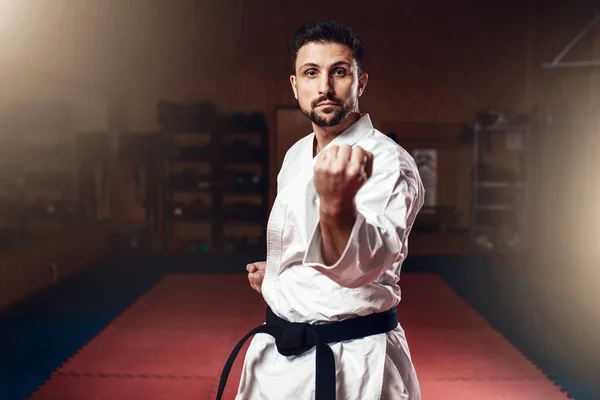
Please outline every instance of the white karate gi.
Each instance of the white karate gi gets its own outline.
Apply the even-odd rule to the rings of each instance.
[[[268,221],[266,270],[262,288],[264,298],[275,314],[291,322],[326,323],[388,310],[400,302],[399,276],[402,262],[407,254],[408,236],[414,220],[424,201],[424,191],[415,162],[410,154],[385,135],[373,128],[369,115],[365,114],[328,145],[357,145],[374,154],[373,174],[356,195],[355,202],[358,213],[348,244],[339,261],[331,266],[325,266],[321,256],[321,240],[319,224],[319,199],[313,183],[314,164],[313,151],[314,132],[294,143],[286,154],[278,178],[278,193]],[[393,331],[347,342],[331,344],[336,363],[337,400],[419,400],[421,396],[418,382],[403,329],[400,325]],[[286,357],[279,354],[272,336],[258,333],[253,338],[245,357],[237,400],[314,400],[315,382],[315,348],[299,356]]]

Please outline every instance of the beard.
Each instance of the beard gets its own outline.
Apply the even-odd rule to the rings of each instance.
[[[345,104],[339,99],[332,97],[322,97],[311,102],[311,110],[306,110],[301,108],[302,112],[308,117],[311,122],[320,127],[331,127],[339,125],[355,108],[354,104]],[[320,113],[317,113],[317,105],[323,102],[333,102],[335,105],[324,107],[320,109]]]

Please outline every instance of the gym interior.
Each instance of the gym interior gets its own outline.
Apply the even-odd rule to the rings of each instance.
[[[364,39],[369,83],[359,105],[377,128],[413,155],[426,190],[425,203],[414,224],[402,270],[399,318],[405,329],[425,399],[442,400],[600,399],[599,225],[600,167],[600,18],[597,1],[439,1],[428,3],[391,1],[326,3],[316,1],[220,0],[132,1],[0,0],[0,306],[0,399],[35,399],[215,399],[222,367],[234,345],[249,329],[263,322],[265,302],[248,284],[246,264],[265,259],[267,220],[277,192],[277,175],[287,149],[312,130],[290,90],[290,42],[296,28],[309,19],[333,19],[358,31]],[[223,397],[234,399],[242,366],[238,357]]]

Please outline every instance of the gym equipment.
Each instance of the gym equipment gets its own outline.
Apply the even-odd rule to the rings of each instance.
[[[201,174],[192,169],[185,169],[181,174],[175,175],[171,178],[172,189],[177,190],[198,190],[209,189],[214,185],[211,178],[209,174]]]
[[[505,232],[513,232],[520,235],[525,227],[527,178],[529,172],[526,158],[531,147],[529,126],[536,120],[536,113],[521,113],[492,110],[485,110],[476,114],[474,123],[470,132],[463,132],[462,140],[472,142],[472,162],[474,166],[471,183],[470,238],[474,250],[495,251],[508,251],[517,249],[516,240],[504,238]],[[505,158],[505,162],[491,161],[484,157],[484,152],[503,157],[502,153],[508,150],[513,153],[510,158]],[[496,137],[505,142],[504,150],[497,151],[492,144],[497,142]],[[486,159],[486,165],[481,161]],[[511,165],[505,165],[510,160]]]
[[[489,235],[485,234],[478,234],[473,240],[474,244],[480,249],[488,251],[492,251],[496,249],[496,246],[494,242]]]
[[[230,145],[224,147],[222,151],[222,158],[228,162],[245,163],[255,163],[264,161],[267,153],[260,147],[253,146],[248,140],[236,140]]]
[[[238,112],[230,114],[228,121],[229,122],[227,130],[231,133],[250,132],[255,132],[260,133],[266,131],[266,119],[264,114],[259,112],[255,112],[248,114]]]
[[[169,208],[171,214],[173,218],[178,219],[183,219],[187,218],[188,214],[188,205],[182,202],[173,201],[175,202],[172,202]]]
[[[247,121],[248,129],[254,131],[260,132],[264,132],[266,129],[266,119],[264,113],[255,112],[253,113],[252,113],[248,116]]]
[[[224,207],[224,212],[225,216],[229,219],[238,219],[243,220],[264,218],[265,214],[265,209],[263,205],[256,204],[244,202],[234,202]]]
[[[267,122],[264,114],[259,112],[247,113],[240,112],[230,113],[223,117],[215,115],[213,105],[209,103],[197,103],[193,105],[183,105],[162,101],[157,104],[157,120],[161,129],[163,144],[162,155],[165,159],[163,180],[164,201],[167,205],[164,220],[164,230],[166,237],[174,234],[174,222],[181,221],[208,225],[214,242],[218,244],[218,251],[233,251],[240,246],[229,243],[223,238],[223,223],[239,221],[253,224],[266,222],[266,204],[235,204],[227,206],[232,193],[244,193],[260,195],[261,202],[266,203],[266,189],[268,185],[268,153]],[[196,241],[189,243],[186,251],[190,254],[202,254],[215,251],[210,244]],[[177,192],[205,191],[198,201],[175,202],[174,199],[183,200]],[[177,140],[181,133],[188,139],[191,134],[208,134],[209,143],[205,145],[197,142]],[[253,164],[258,167],[262,167],[259,172],[247,171],[236,172],[242,164]],[[201,164],[212,167],[207,169],[196,167],[192,164]]]
[[[210,211],[209,207],[204,200],[200,199],[196,199],[190,203],[187,208],[188,212],[188,217],[192,219],[197,219],[209,216]]]
[[[504,232],[500,231],[493,233],[480,233],[475,236],[472,243],[480,250],[490,252],[510,253],[522,249],[522,242],[521,237],[518,233],[510,229],[506,229]]]
[[[225,179],[225,188],[230,191],[237,192],[261,192],[265,187],[266,183],[263,174],[259,172],[245,171],[241,171],[237,172],[230,172]]]
[[[210,209],[206,203],[206,202],[201,199],[196,199],[190,203],[185,203],[180,201],[176,201],[172,202],[168,208],[169,212],[174,219],[179,220],[190,220],[200,219],[208,216],[210,212]]]
[[[170,146],[167,152],[167,156],[172,160],[185,161],[199,161],[211,159],[214,155],[214,152],[212,144],[208,143],[201,146],[193,146],[181,147],[174,145]]]

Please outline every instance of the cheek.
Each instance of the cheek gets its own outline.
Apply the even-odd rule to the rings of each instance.
[[[339,91],[337,92],[339,97],[343,99],[345,103],[350,103],[357,95],[357,87],[354,85],[350,83],[351,84],[345,84],[340,86]]]
[[[349,77],[345,77],[343,78],[339,78],[335,80],[334,81],[334,86],[335,92],[340,94],[341,95],[349,95],[355,87],[356,86],[354,82],[354,80]]]
[[[306,108],[310,107],[310,105],[313,100],[312,92],[310,90],[305,87],[298,87],[297,90],[298,95],[298,99],[300,106]]]

